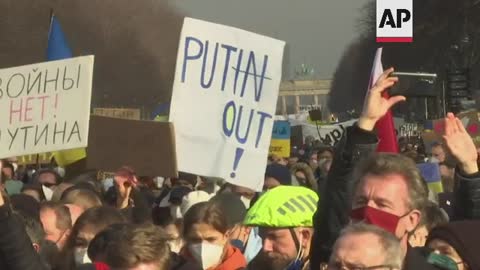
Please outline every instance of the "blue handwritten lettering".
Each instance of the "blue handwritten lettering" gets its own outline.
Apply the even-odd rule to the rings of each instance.
[[[192,37],[188,36],[190,37],[186,37],[185,43],[184,56],[182,70],[182,82],[185,82],[186,79],[187,61],[199,59],[203,53],[203,43],[199,40],[196,38]],[[199,46],[198,53],[194,55],[189,55],[190,50],[191,42],[194,42]]]

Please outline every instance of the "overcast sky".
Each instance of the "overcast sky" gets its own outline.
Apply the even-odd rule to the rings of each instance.
[[[356,22],[360,16],[360,8],[369,0],[169,0],[173,5],[178,7],[184,14],[196,18],[237,27],[269,36],[286,41],[288,51],[285,55],[289,69],[287,73],[290,78],[294,75],[294,69],[304,63],[314,69],[316,78],[331,78],[346,46],[356,37]]]

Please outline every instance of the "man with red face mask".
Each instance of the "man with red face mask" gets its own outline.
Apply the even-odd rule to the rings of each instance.
[[[362,113],[357,124],[347,129],[336,150],[335,157],[327,181],[326,192],[315,218],[315,234],[313,238],[311,258],[311,269],[317,269],[322,261],[327,261],[333,245],[341,229],[350,223],[360,221],[379,226],[396,235],[401,241],[405,256],[404,269],[436,269],[427,263],[423,250],[415,249],[408,246],[408,237],[416,228],[420,220],[423,208],[427,201],[427,191],[423,185],[419,172],[411,160],[396,154],[381,154],[371,155],[376,149],[378,141],[374,129],[376,122],[381,118],[398,102],[405,100],[404,96],[393,96],[386,100],[381,94],[396,83],[398,79],[390,76],[394,69],[388,69],[380,77],[374,86],[367,93]],[[480,214],[478,195],[480,186],[480,176],[478,172],[476,151],[472,141],[459,120],[450,113],[446,119],[446,132],[444,138],[451,153],[459,162],[458,174],[454,175],[462,193],[458,196],[456,218],[473,218]]]

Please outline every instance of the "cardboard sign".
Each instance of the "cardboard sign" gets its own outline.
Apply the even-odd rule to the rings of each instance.
[[[398,137],[417,137],[421,135],[423,130],[423,129],[419,124],[415,123],[405,123],[401,125],[400,126],[397,130],[398,134]]]
[[[275,121],[274,126],[272,132],[272,136],[269,153],[271,155],[276,155],[280,157],[286,158],[290,157],[290,153],[291,147],[290,143],[291,133],[291,129],[289,121]]]
[[[48,62],[0,70],[0,121],[2,125],[0,129],[0,158],[40,153],[83,147],[87,146],[92,85],[93,64],[94,56],[86,56],[65,60]]]
[[[89,138],[89,144],[87,150],[87,168],[109,171],[115,171],[119,168],[126,165],[131,166],[141,176],[156,176],[173,177],[177,176],[177,170],[173,127],[171,123],[164,123],[160,122],[131,120],[112,118],[97,116],[92,116]]]
[[[205,176],[220,177],[234,184],[256,189],[262,185],[264,177],[281,77],[284,42],[238,29],[189,18],[186,17],[181,34],[170,114],[170,120],[175,126],[179,170]]]
[[[94,115],[110,117],[117,118],[135,120],[140,120],[141,118],[141,114],[140,109],[117,108],[116,108],[95,108],[93,112]]]

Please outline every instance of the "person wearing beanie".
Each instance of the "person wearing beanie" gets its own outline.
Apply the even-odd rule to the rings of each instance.
[[[188,195],[188,194],[192,192],[192,188],[191,190],[190,187],[182,186],[177,186],[172,189],[169,194],[168,205],[170,209],[170,214],[173,218],[177,219],[181,219],[183,216],[181,212],[181,205],[184,197]]]
[[[458,270],[480,270],[480,258],[479,254],[480,248],[480,235],[477,230],[480,226],[480,221],[469,220],[469,221],[452,222],[435,228],[430,232],[427,242],[427,246],[435,251],[434,252],[448,257],[454,261],[458,268]]]
[[[193,206],[199,203],[209,201],[212,196],[206,192],[204,191],[194,191],[189,193],[183,197],[182,202],[180,206],[180,210],[182,217],[185,216],[186,212]]]
[[[265,190],[269,190],[276,187],[283,185],[288,186],[292,185],[292,179],[290,171],[287,167],[279,164],[274,163],[267,166],[265,176],[265,180],[263,189]]]

